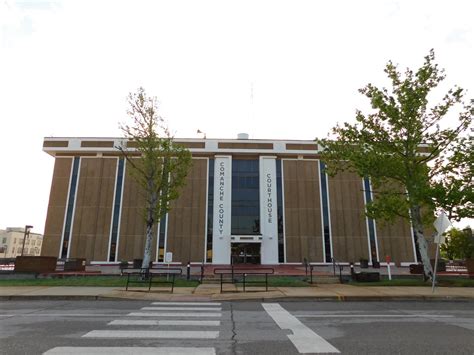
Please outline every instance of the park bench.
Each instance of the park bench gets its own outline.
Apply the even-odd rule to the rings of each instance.
[[[157,284],[166,284],[171,286],[171,293],[173,293],[175,281],[176,276],[182,275],[182,268],[177,268],[154,267],[150,268],[131,268],[123,270],[123,274],[127,275],[126,291],[128,291],[129,286],[139,284],[139,285],[148,284],[148,291],[152,290],[151,289],[152,285]]]

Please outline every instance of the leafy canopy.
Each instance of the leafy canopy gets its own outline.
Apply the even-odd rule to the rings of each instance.
[[[169,211],[171,202],[179,196],[179,190],[184,184],[191,162],[191,153],[184,147],[175,143],[162,117],[158,115],[157,99],[153,97],[148,97],[144,89],[140,87],[136,93],[130,93],[128,97],[129,108],[127,112],[132,119],[132,125],[121,125],[121,129],[128,140],[127,145],[118,147],[127,160],[127,164],[132,168],[130,172],[141,188],[141,192],[146,202],[144,208],[144,215],[147,223],[154,222],[160,219]]]
[[[474,238],[471,231],[470,226],[462,230],[454,228],[450,229],[447,233],[445,241],[441,246],[441,255],[446,258],[450,260],[461,259],[468,259],[474,257]]]
[[[349,169],[364,177],[371,177],[375,200],[367,206],[367,214],[373,218],[391,220],[398,216],[410,219],[409,209],[415,205],[429,212],[422,220],[426,223],[431,222],[433,208],[448,206],[450,198],[442,195],[444,190],[460,191],[451,185],[448,176],[454,177],[467,171],[459,165],[464,153],[470,149],[466,147],[467,139],[462,139],[461,134],[471,125],[473,114],[473,100],[468,104],[463,104],[464,90],[458,87],[449,89],[437,105],[429,106],[428,96],[445,78],[444,72],[434,63],[435,55],[432,49],[417,72],[408,69],[402,74],[390,60],[384,70],[392,84],[391,90],[385,88],[379,89],[370,83],[359,91],[369,99],[373,110],[367,114],[356,111],[356,124],[345,123],[332,129],[332,134],[326,139],[317,140],[324,150],[321,158],[328,163],[328,173],[333,174],[340,170]],[[458,109],[457,122],[454,127],[442,128],[442,122],[452,108]],[[472,188],[472,159],[471,162],[471,184]],[[438,191],[436,199],[434,190]]]

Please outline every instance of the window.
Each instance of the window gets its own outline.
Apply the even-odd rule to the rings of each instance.
[[[328,184],[326,170],[326,166],[324,162],[320,161],[320,171],[321,193],[323,218],[324,238],[324,242],[325,262],[332,262],[331,247],[331,235],[329,213],[329,199]]]
[[[119,220],[122,192],[122,188],[124,177],[124,158],[118,158],[118,164],[117,175],[116,179],[115,196],[113,209],[112,228],[112,232],[110,238],[111,239],[110,244],[109,257],[109,261],[115,261],[116,255],[116,249],[118,240]]]
[[[35,240],[32,240],[32,241],[31,245],[34,246],[35,246]]]
[[[3,244],[5,244],[7,239],[5,236],[3,239]]]
[[[371,261],[377,261],[377,252],[375,230],[375,224],[373,219],[367,217],[368,229],[369,237],[369,241],[371,257]],[[372,198],[371,185],[369,178],[365,177],[364,180],[364,189],[366,204],[372,202]]]
[[[63,233],[63,243],[61,253],[61,258],[66,258],[68,254],[68,248],[71,231],[72,222],[73,216],[73,212],[75,201],[76,187],[79,175],[79,171],[80,157],[74,157],[73,163],[71,180],[69,188],[68,203],[66,207],[66,216],[65,225]]]
[[[256,235],[260,234],[260,212],[259,189],[259,160],[232,160],[232,210],[231,233],[234,235]]]
[[[166,233],[166,227],[167,219],[166,215],[162,217],[162,218],[159,225],[159,239],[158,243],[159,249],[158,262],[163,262],[164,260],[164,252]]]
[[[277,191],[277,198],[278,230],[278,247],[279,263],[285,263],[284,248],[284,242],[283,219],[283,202],[282,195],[283,197],[282,184],[282,163],[281,159],[277,159],[276,162]]]

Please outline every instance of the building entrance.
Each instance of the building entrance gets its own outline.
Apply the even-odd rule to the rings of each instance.
[[[231,264],[261,264],[261,243],[232,243],[231,248]]]

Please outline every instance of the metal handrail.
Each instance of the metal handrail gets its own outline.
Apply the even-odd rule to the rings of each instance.
[[[220,288],[221,294],[223,291],[223,283],[230,283],[234,284],[240,282],[235,279],[235,275],[242,275],[242,279],[243,289],[244,293],[246,290],[246,284],[253,283],[262,283],[259,281],[249,281],[245,278],[248,276],[257,275],[265,275],[265,290],[268,291],[268,275],[274,274],[274,269],[272,268],[251,269],[243,268],[234,268],[232,264],[232,268],[218,268],[214,269],[214,275],[220,275]],[[231,281],[229,282],[224,281],[224,275],[231,275]]]
[[[331,259],[333,266],[333,273],[335,277],[336,275],[336,266],[338,266],[339,270],[339,279],[340,283],[343,283],[342,276],[343,265],[339,264],[336,260],[335,258],[331,258]],[[313,284],[313,272],[315,265],[311,265],[310,263],[310,283]]]
[[[204,273],[204,261],[200,266],[201,269],[200,274],[200,281],[201,285],[203,283]]]
[[[342,265],[338,262],[337,261],[334,257],[331,258],[333,265],[333,273],[335,277],[336,275],[336,265],[338,266],[339,270],[339,277],[340,283],[344,283],[342,281],[342,275],[343,265]]]

